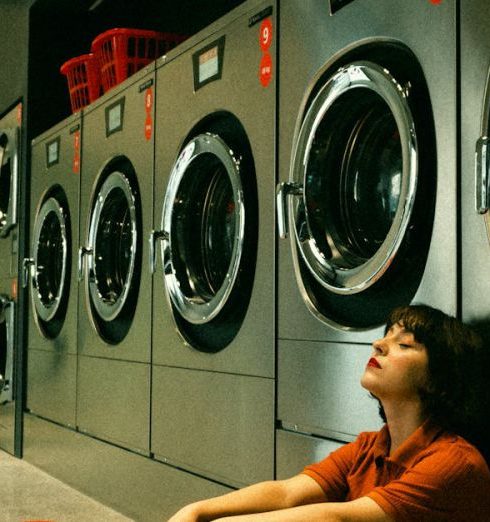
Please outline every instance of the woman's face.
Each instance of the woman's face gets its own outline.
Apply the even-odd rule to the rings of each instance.
[[[373,354],[367,365],[360,384],[380,400],[420,401],[419,391],[425,387],[428,379],[428,354],[424,345],[415,341],[413,334],[405,329],[402,324],[397,323],[390,328],[382,339],[373,342]]]

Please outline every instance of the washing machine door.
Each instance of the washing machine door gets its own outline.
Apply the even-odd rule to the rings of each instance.
[[[289,200],[289,227],[295,260],[296,275],[310,310],[326,322],[340,310],[350,309],[352,318],[347,318],[348,312],[333,325],[339,326],[368,327],[384,320],[385,309],[377,319],[370,318],[366,307],[377,305],[373,295],[359,307],[354,304],[357,297],[375,287],[390,270],[412,223],[419,178],[419,155],[415,120],[408,99],[408,87],[402,85],[384,68],[372,62],[356,62],[343,67],[330,77],[310,104],[303,119],[295,146],[289,181],[278,189],[279,221],[283,223],[281,234],[285,235],[285,199]],[[389,297],[385,297],[382,306],[390,309]],[[383,289],[386,296],[397,291]]]
[[[5,237],[13,226],[15,226],[17,218],[17,199],[18,167],[19,160],[18,153],[18,129],[14,128],[0,128],[0,237]]]
[[[256,233],[251,228],[256,228],[256,190],[248,186],[245,178],[256,180],[249,152],[239,151],[218,133],[204,132],[192,138],[182,150],[172,170],[164,201],[162,216],[162,254],[165,284],[180,331],[195,348],[210,352],[219,351],[232,341],[239,329],[248,305],[255,268],[256,244]]]
[[[166,284],[171,300],[181,316],[191,323],[206,323],[218,315],[227,301],[237,277],[243,247],[244,221],[243,193],[237,164],[223,140],[216,135],[207,134],[196,137],[183,149],[172,172],[165,199],[162,224],[163,230],[167,231],[163,254]]]
[[[43,202],[36,217],[33,233],[32,248],[33,255],[32,284],[32,298],[37,322],[45,336],[54,337],[59,333],[65,316],[69,289],[69,277],[71,266],[69,252],[71,251],[69,218],[67,204],[61,202],[59,198],[51,196]]]
[[[94,198],[91,213],[88,239],[90,254],[88,258],[88,291],[92,315],[101,334],[108,342],[119,343],[128,331],[135,306],[134,293],[138,289],[140,273],[137,261],[141,254],[140,240],[141,232],[141,219],[137,203],[139,191],[125,171],[115,170],[108,174],[98,189]]]
[[[14,343],[14,302],[7,296],[0,293],[0,404],[13,401],[13,389]]]

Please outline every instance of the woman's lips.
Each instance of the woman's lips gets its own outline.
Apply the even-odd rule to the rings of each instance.
[[[368,362],[367,366],[370,367],[372,367],[380,369],[381,367],[377,360],[375,358],[371,358]]]

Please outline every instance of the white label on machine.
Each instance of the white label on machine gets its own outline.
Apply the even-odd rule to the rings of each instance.
[[[218,50],[217,46],[216,46],[199,56],[199,80],[201,83],[206,80],[218,74],[219,70],[218,54]]]

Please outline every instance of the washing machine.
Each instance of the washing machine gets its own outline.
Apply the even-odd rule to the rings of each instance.
[[[148,250],[147,238],[152,228],[154,96],[155,81],[153,64],[135,74],[108,92],[84,110],[84,137],[82,148],[83,161],[81,182],[80,217],[78,340],[78,373],[77,418],[78,428],[83,432],[143,454],[149,453],[151,325],[151,276],[147,268]]]
[[[457,314],[457,12],[457,1],[350,0],[284,1],[280,10],[279,145],[277,202],[279,235],[278,252],[278,422],[282,430],[278,437],[278,469],[286,469],[290,450],[303,433],[306,439],[312,435],[342,442],[351,440],[361,431],[380,428],[377,404],[359,384],[374,339],[381,337],[387,313],[395,306],[417,302],[426,303],[453,315]]]
[[[486,275],[490,269],[490,238],[489,161],[488,155],[490,112],[490,45],[488,41],[490,34],[488,23],[490,19],[487,6],[483,1],[471,0],[461,5],[461,145],[462,179],[461,183],[462,233],[462,319],[469,322],[489,321],[490,313],[490,300],[489,296],[490,284]]]
[[[78,249],[81,152],[81,116],[78,112],[47,131],[32,141],[31,157],[30,232],[31,245],[29,258],[24,260],[24,284],[30,288],[30,300],[28,324],[28,363],[27,408],[31,413],[73,428],[76,424],[77,325],[78,303],[78,286],[77,255]]]
[[[240,486],[273,477],[274,441],[274,392],[275,250],[274,246],[276,32],[276,7],[273,1],[253,1],[244,3],[157,62],[155,198],[154,231],[151,238],[151,262],[154,272],[153,313],[152,450],[157,459],[231,486]]]
[[[21,138],[22,104],[19,103],[0,118],[0,376],[0,448],[14,454],[16,450],[20,408],[17,402],[19,390],[16,386],[19,370],[17,363],[16,340],[16,312],[18,261],[18,233],[17,220],[18,190],[21,155],[20,143]]]

